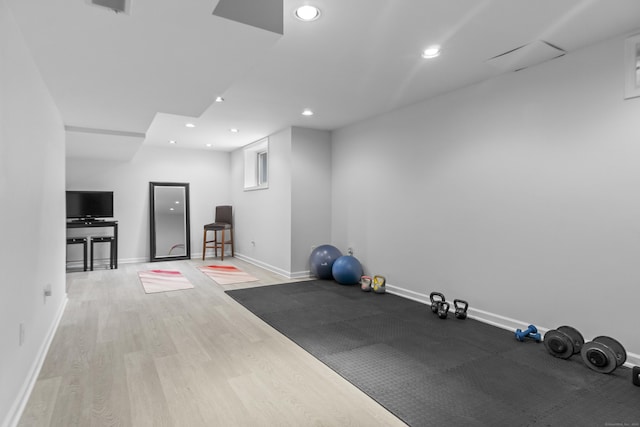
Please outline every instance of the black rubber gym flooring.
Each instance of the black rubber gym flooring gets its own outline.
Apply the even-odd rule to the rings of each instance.
[[[579,354],[566,361],[550,356],[542,343],[517,341],[511,332],[470,319],[459,320],[451,316],[443,321],[430,311],[429,306],[389,294],[364,293],[356,286],[342,286],[332,281],[318,280],[229,291],[231,297],[334,370],[411,426],[640,426],[640,388],[631,383],[631,369],[621,367],[608,375],[595,372],[585,366]]]

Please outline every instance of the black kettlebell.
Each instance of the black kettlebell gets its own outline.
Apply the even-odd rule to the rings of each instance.
[[[446,319],[448,315],[450,305],[447,301],[437,302],[437,314],[440,319]]]
[[[445,302],[445,297],[442,293],[438,292],[431,292],[430,297],[431,305],[431,309],[433,313],[438,313],[438,308],[439,304]]]
[[[463,320],[467,318],[467,312],[469,304],[466,301],[458,299],[454,300],[455,313],[455,317],[458,319]]]

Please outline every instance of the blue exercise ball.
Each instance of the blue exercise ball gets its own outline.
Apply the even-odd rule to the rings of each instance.
[[[339,249],[331,245],[322,245],[315,248],[312,252],[309,259],[311,273],[319,279],[328,280],[332,279],[332,268],[334,263],[342,254]]]
[[[332,273],[335,280],[342,285],[353,285],[359,283],[360,280],[363,273],[362,267],[359,261],[353,256],[348,255],[339,257],[334,263],[332,269]]]

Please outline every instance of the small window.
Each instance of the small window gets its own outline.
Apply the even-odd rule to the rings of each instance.
[[[258,171],[257,169],[258,179],[258,186],[263,186],[268,184],[268,160],[267,151],[257,152],[257,163]]]
[[[244,175],[244,189],[247,190],[263,189],[268,188],[268,139],[264,139],[249,145],[244,148],[244,160],[245,164]]]

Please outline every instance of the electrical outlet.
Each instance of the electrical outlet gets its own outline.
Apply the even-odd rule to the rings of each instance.
[[[20,323],[19,326],[19,346],[22,346],[23,342],[24,344],[25,336],[25,328],[23,323]]]

